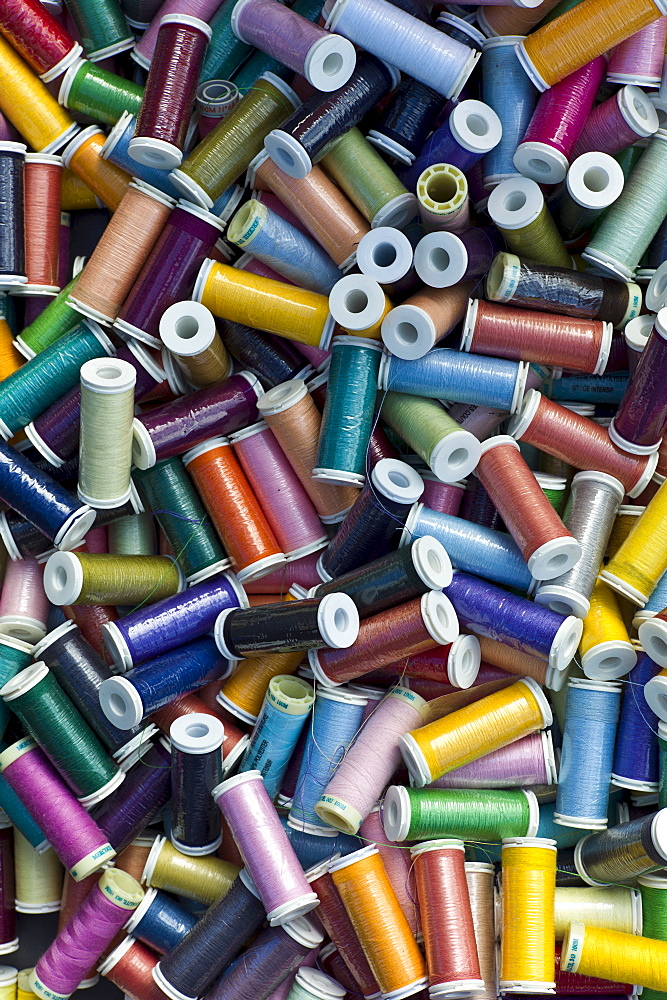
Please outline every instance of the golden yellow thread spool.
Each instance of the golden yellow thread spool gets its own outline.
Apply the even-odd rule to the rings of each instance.
[[[61,210],[70,211],[90,209],[96,209],[100,207],[100,203],[94,193],[83,180],[78,177],[70,170],[64,168],[61,179]]]
[[[213,856],[188,856],[181,854],[165,837],[158,837],[155,842],[147,860],[143,875],[143,881],[148,885],[192,899],[209,906],[226,896],[240,870],[239,866]]]
[[[17,350],[13,343],[13,335],[7,322],[4,318],[0,317],[0,381],[5,379],[19,368],[25,363],[25,359]]]
[[[551,724],[552,714],[546,698],[538,684],[531,678],[525,678],[403,736],[399,740],[402,755],[416,785],[421,787],[457,768]]]
[[[16,828],[14,828],[14,848],[16,888],[16,911],[24,913],[46,913],[60,910],[64,870],[52,847],[40,855]]]
[[[19,970],[18,976],[16,1000],[34,1000],[35,995],[31,988],[30,983],[33,977],[34,969],[32,968]]]
[[[660,992],[667,992],[667,942],[606,929],[591,927],[579,922],[571,922],[563,946],[561,960],[561,970],[608,980],[630,982]]]
[[[635,525],[638,517],[644,512],[645,507],[639,506],[621,505],[619,509],[613,525],[608,544],[606,554],[608,558],[613,558],[620,547],[627,538]]]
[[[426,984],[426,971],[423,959],[395,893],[376,847],[369,846],[344,857],[331,866],[330,872],[376,979],[384,996],[395,991],[414,992]]]
[[[216,316],[315,347],[327,348],[333,325],[326,296],[209,260],[202,265],[192,297],[201,302]]]
[[[0,36],[0,109],[32,147],[39,152],[53,152],[66,142],[68,138],[78,130],[78,126],[52,96],[44,84],[34,73],[5,38]]]
[[[269,654],[242,661],[238,668],[222,686],[218,700],[223,707],[245,721],[254,724],[260,712],[269,682],[276,676],[295,673],[304,656],[303,652]]]
[[[633,668],[637,659],[636,653],[631,643],[616,593],[605,583],[598,579],[591,594],[589,611],[584,621],[580,649],[582,668],[586,676],[592,679],[612,679],[624,676]]]
[[[18,970],[14,966],[0,965],[0,1000],[15,1000],[17,993]]]
[[[582,887],[561,886],[556,888],[554,916],[556,940],[563,940],[573,919],[577,919],[589,926],[609,929],[629,934],[640,934],[642,925],[641,914],[641,901],[636,890],[626,886]]]
[[[132,177],[126,172],[102,156],[102,151],[106,138],[102,130],[95,126],[90,126],[74,138],[63,152],[63,164],[75,175],[97,196],[110,211],[115,212],[121,202]]]
[[[644,607],[662,574],[667,568],[667,483],[663,483],[633,527],[626,539],[600,574],[601,578],[630,601]]]
[[[502,924],[500,985],[501,991],[542,992],[554,990],[554,950],[555,934],[554,911],[556,869],[556,841],[547,839],[526,837],[504,840],[502,847]]]

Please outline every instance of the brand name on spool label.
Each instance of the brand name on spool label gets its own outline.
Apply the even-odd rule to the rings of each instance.
[[[500,297],[500,301],[506,301],[511,298],[517,287],[520,273],[520,268],[517,264],[512,264],[509,269],[509,272],[506,272],[504,278],[505,288],[503,293]]]
[[[320,803],[324,803],[328,805],[333,806],[340,810],[343,813],[349,810],[349,805],[334,797],[325,795],[322,795],[319,800]]]
[[[106,844],[87,857],[95,861],[109,854],[115,854],[114,850],[110,844]],[[79,873],[79,868],[76,866],[70,869],[71,876],[76,880]],[[86,861],[87,859],[81,859]]]
[[[37,992],[38,995],[48,998],[48,1000],[68,1000],[70,994],[60,994],[49,989],[37,979],[33,979],[31,983],[33,990]]]
[[[579,958],[580,944],[579,938],[574,937],[571,943],[570,950],[567,960],[566,972],[571,972],[575,971],[578,965]]]
[[[236,245],[242,246],[249,241],[259,226],[261,221],[259,217],[257,217],[246,231],[246,232],[236,239]]]
[[[31,737],[25,738],[16,745],[16,751],[21,752],[24,750],[37,746],[36,741]]]

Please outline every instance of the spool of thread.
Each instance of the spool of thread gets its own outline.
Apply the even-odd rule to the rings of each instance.
[[[495,843],[508,837],[535,836],[538,828],[539,808],[532,792],[525,790],[479,790],[410,789],[391,784],[383,799],[382,815],[385,832],[391,841],[428,841],[436,837],[453,837],[468,841]]]
[[[659,746],[655,739],[655,734],[659,729],[658,719],[649,707],[644,694],[644,685],[658,673],[658,667],[647,654],[640,656],[637,664],[630,673],[623,694],[612,772],[613,785],[654,793],[658,787],[659,771]]]
[[[0,96],[0,110],[15,127],[28,144],[36,151],[44,153],[53,153],[62,146],[74,135],[78,128],[67,113],[60,107],[45,85],[26,64],[10,42],[3,37],[0,41],[0,63],[3,79],[3,92]]]
[[[486,155],[483,167],[484,188],[490,189],[518,173],[512,158],[523,136],[532,116],[537,97],[535,90],[520,63],[516,51],[516,46],[521,40],[521,35],[500,31],[497,37],[487,38],[483,44],[482,65],[482,99],[498,116],[502,128],[500,140]],[[486,16],[487,12],[483,10],[482,15]]]
[[[369,231],[361,238],[357,252],[358,265],[363,274],[384,285],[400,282],[404,278],[410,282],[415,275],[412,269],[413,249],[411,240],[400,230],[385,226]]]
[[[87,190],[113,213],[117,210],[129,185],[131,178],[129,172],[113,163],[107,162],[103,155],[105,140],[104,132],[96,126],[90,126],[80,132],[69,143],[62,153],[65,178],[68,170],[86,185]],[[92,207],[100,207],[96,200]]]
[[[666,407],[662,405],[661,390],[657,375],[662,365],[665,343],[667,313],[661,310],[655,318],[653,329],[636,365],[619,406],[609,426],[609,435],[614,444],[632,454],[649,454],[659,448],[667,424]]]
[[[13,832],[14,846],[14,868],[16,888],[16,911],[22,913],[48,913],[60,911],[61,906],[61,896],[63,885],[63,868],[52,847],[39,853],[22,834],[17,828]],[[11,830],[7,831],[2,830],[3,838],[8,832],[11,838]],[[93,879],[97,880],[98,876],[94,874]]]
[[[341,278],[333,287],[329,296],[330,309],[334,320],[347,332],[363,338],[379,339],[382,322],[391,309],[391,303],[377,282],[365,275],[353,274]]]
[[[2,24],[2,33],[39,76],[47,82],[55,78],[67,68],[81,54],[81,46],[71,38],[50,11],[35,3],[24,4],[12,3],[3,11]]]
[[[26,294],[42,294],[48,292],[57,292],[60,288],[58,271],[60,244],[60,193],[62,162],[60,157],[41,154],[27,154],[25,159],[24,180],[25,209],[24,213],[25,231],[24,229],[27,283],[24,287]]]
[[[96,197],[90,188],[79,178],[66,168],[63,171],[61,186],[61,207],[69,211],[76,210],[82,208],[99,208],[99,203]]]
[[[44,593],[42,568],[35,559],[20,559],[15,561],[9,561],[6,567],[0,598],[0,635],[5,639],[19,641],[18,650],[27,642],[32,643],[39,641],[45,635],[48,615],[48,602]],[[5,656],[16,666],[24,659],[20,653],[13,653],[5,647]],[[14,675],[9,671],[3,678],[8,681]]]
[[[439,479],[445,482],[454,482],[470,473],[478,463],[480,455],[479,441],[469,432],[461,429],[436,400],[417,397],[402,393],[390,391],[385,394],[382,403],[382,416],[384,421],[424,460]]]
[[[63,607],[63,612],[68,620],[74,622],[80,629],[82,634],[99,655],[104,659],[105,651],[101,629],[102,624],[117,619],[119,614],[114,607],[99,605],[86,606],[82,605],[67,605]]]
[[[424,493],[422,494],[424,505],[437,512],[456,516],[459,512],[462,499],[465,491],[464,483],[445,484],[440,482],[431,471],[421,473],[424,483]]]
[[[134,137],[130,142],[128,150],[132,160],[167,171],[181,166],[190,116],[194,105],[198,74],[201,68],[206,47],[212,36],[211,28],[203,20],[179,13],[161,17],[153,56],[139,113]]]
[[[408,78],[399,84],[391,101],[379,122],[374,122],[373,127],[368,134],[369,141],[375,146],[403,164],[409,166],[420,151],[429,133],[432,123],[444,107],[444,98],[430,87],[416,80]]]
[[[0,926],[0,953],[7,954],[16,951],[19,946],[19,939],[17,934],[15,900],[15,855],[13,845],[13,831],[10,821],[5,816],[0,833],[0,892],[3,904],[2,919]],[[29,850],[33,850],[31,845],[25,841]],[[21,836],[17,830],[17,836]]]
[[[502,865],[503,887],[500,982],[501,989],[540,989],[549,991],[556,989],[553,976],[554,906],[556,871],[556,844],[553,840],[532,837],[504,840],[502,850]]]
[[[124,111],[110,132],[103,145],[101,151],[102,158],[121,170],[144,181],[170,197],[176,199],[180,197],[179,191],[171,182],[167,171],[147,166],[134,161],[129,154],[129,144],[134,137],[136,126],[136,116]]]
[[[223,80],[206,80],[198,85],[195,98],[195,105],[200,117],[199,122],[199,134],[202,139],[224,118],[232,111],[240,99],[239,87],[229,81]]]
[[[182,575],[171,557],[163,556],[120,556],[108,554],[68,553],[59,552],[50,557],[45,568],[44,586],[47,596],[55,604],[110,604],[133,605],[159,601],[181,590],[183,585]]]
[[[461,170],[452,164],[438,163],[428,167],[419,175],[416,186],[421,223],[427,231],[447,230],[456,232],[465,230],[470,223],[467,180]]]
[[[529,178],[519,177],[504,180],[496,186],[489,197],[488,212],[512,252],[545,265],[570,268],[571,260],[537,183]]]
[[[503,241],[494,227],[476,227],[453,233],[444,231],[429,233],[420,240],[414,251],[414,266],[419,277],[428,285],[435,288],[450,288],[461,282],[480,278],[486,274],[496,253],[500,251]]]
[[[154,841],[154,836],[138,836],[117,858],[114,866],[128,872],[139,881],[143,872],[144,866],[151,849]]]
[[[56,341],[66,333],[75,328],[82,318],[79,313],[67,305],[67,300],[70,292],[75,283],[74,278],[56,297],[50,300],[44,311],[16,337],[15,345],[20,354],[29,359]]]
[[[381,331],[385,346],[397,357],[407,360],[414,360],[422,357],[453,330],[463,317],[467,306],[468,296],[473,289],[472,282],[463,282],[456,287],[435,290],[423,289],[389,312],[383,320]],[[430,234],[428,238],[432,236],[449,234]]]
[[[613,155],[633,145],[640,138],[647,138],[658,129],[658,115],[649,98],[639,87],[629,85],[621,88],[616,94],[599,104],[592,110],[576,143],[573,152],[575,158],[585,153],[595,151]]]
[[[442,840],[428,840],[411,849],[411,856],[414,862],[429,979],[429,996],[435,996],[466,990],[479,991],[484,985],[481,975],[464,863],[465,849],[462,840],[448,839]]]
[[[524,678],[509,687],[486,696],[473,704],[457,710],[437,721],[406,734],[400,738],[401,753],[417,787],[422,787],[452,770],[525,736],[544,728],[551,724],[551,711],[539,686],[530,678]]]
[[[3,207],[0,216],[0,279],[3,288],[9,289],[17,287],[27,281],[24,233],[25,226],[24,189],[26,148],[23,144],[4,140],[0,145],[0,174],[3,191]]]
[[[146,884],[203,904],[208,907],[225,897],[230,890],[239,872],[238,866],[213,856],[200,857],[186,856],[177,851],[168,839],[158,836],[149,855],[144,872],[143,880]]]
[[[552,785],[557,779],[555,756],[550,732],[543,731],[520,739],[513,743],[451,772],[438,779],[432,786],[436,788],[471,789],[505,789],[530,785]]]
[[[222,321],[220,325],[222,339],[236,360],[259,378],[263,386],[270,388],[292,379],[308,377],[312,366],[306,362],[305,352],[312,353],[318,364],[329,357],[327,352],[301,344],[298,348],[287,340],[239,324]]]
[[[511,5],[503,6],[501,10],[493,7],[481,10],[479,16],[484,33],[491,37],[517,31],[527,35],[536,25],[556,15],[551,13],[554,8],[558,9],[560,5],[553,0],[543,0],[537,7],[529,8],[516,7]]]
[[[131,1000],[160,1000],[161,991],[152,978],[152,970],[157,963],[157,957],[153,951],[130,936],[124,939],[106,958],[99,967],[102,974]]]
[[[557,887],[555,895],[555,919],[556,939],[561,940],[567,936],[568,926],[573,919],[579,918],[589,926],[605,928],[631,934],[637,934],[642,925],[637,891],[624,887],[609,887],[599,889],[567,887]]]
[[[656,586],[665,569],[662,564],[667,558],[659,529],[664,504],[667,503],[667,490],[660,488],[636,522],[629,535],[600,574],[602,580],[619,593],[634,603],[643,606]]]
[[[585,154],[573,161],[568,171],[564,189],[560,193],[555,210],[559,230],[566,241],[571,242],[584,235],[589,228],[594,225],[600,215],[621,196],[624,184],[623,172],[619,164],[605,153],[594,152]]]
[[[465,862],[464,867],[468,889],[480,970],[485,986],[483,994],[484,1000],[492,1000],[492,995],[497,988],[496,983],[497,972],[494,918],[495,901],[494,896],[494,873],[492,865],[481,862]]]
[[[197,388],[203,388],[220,383],[231,374],[231,360],[224,345],[217,332],[212,314],[202,304],[179,302],[170,306],[164,312],[160,321],[160,337],[164,345],[175,357],[179,366],[183,371],[189,383]]]
[[[664,46],[667,39],[667,22],[662,17],[641,29],[616,47],[611,55],[606,79],[611,83],[630,84],[649,87],[659,87],[664,60]]]
[[[194,713],[175,720],[170,727],[172,800],[171,812],[172,818],[170,838],[175,847],[186,855],[205,855],[214,853],[223,841],[220,830],[220,813],[211,797],[211,790],[218,785],[222,776],[222,755],[220,751],[224,737],[224,728],[222,722],[210,716]]]
[[[100,9],[92,12],[79,3],[73,3],[68,9],[82,43],[86,56],[94,62],[100,61],[130,49],[135,42],[119,3],[107,0]]]
[[[528,654],[494,639],[480,635],[479,642],[484,661],[497,667],[509,673],[531,676],[539,682],[555,688],[558,680],[551,677],[551,667],[545,675],[544,672],[545,662],[534,655]]]
[[[109,126],[114,126],[125,112],[137,114],[141,105],[144,89],[136,83],[118,76],[88,60],[82,59],[75,62],[63,76],[58,97],[59,103],[69,109],[86,115]]]
[[[664,810],[642,816],[600,832],[591,834],[579,841],[574,854],[576,869],[582,879],[589,884],[594,885],[622,883],[661,867],[665,856]]]
[[[132,365],[121,360],[100,359],[86,362],[81,367],[81,418],[78,493],[80,498],[94,507],[120,507],[129,499],[132,452],[132,428],[134,416],[134,392],[136,373]]]
[[[587,926],[580,922],[572,922],[569,926],[567,937],[564,941],[560,968],[585,975],[591,974],[598,978],[626,975],[652,990],[661,990],[665,983],[665,978],[659,967],[667,952],[667,942],[624,933],[617,931]]]
[[[465,175],[487,154],[497,146],[502,137],[502,126],[499,117],[490,106],[479,101],[466,100],[459,103],[451,111],[445,123],[435,130],[423,145],[415,161],[402,176],[403,181],[411,188],[417,185],[419,177],[435,164],[449,164]],[[447,226],[435,228],[451,228]]]
[[[636,652],[631,644],[616,594],[605,582],[598,580],[595,585],[590,598],[590,608],[584,623],[584,629],[580,646],[582,668],[587,676],[594,679],[612,679],[623,676],[636,664]]]
[[[218,703],[235,716],[252,725],[256,723],[264,702],[270,681],[276,676],[295,673],[303,658],[301,650],[295,652],[272,654],[250,657],[247,663],[242,661],[232,675],[226,680],[217,696]]]
[[[652,617],[645,618],[639,625],[639,640],[648,654],[655,663],[664,668],[667,664],[665,640],[665,625],[664,608],[657,613],[653,613]]]

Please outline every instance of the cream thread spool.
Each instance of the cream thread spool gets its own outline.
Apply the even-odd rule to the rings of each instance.
[[[130,496],[130,475],[132,460],[132,426],[134,414],[134,389],[136,381],[136,370],[124,360],[104,358],[86,362],[81,369],[81,428],[80,435],[78,496],[95,508],[114,508],[126,503]]]
[[[417,183],[417,192],[420,218],[423,225],[429,231],[442,230],[455,231],[467,228],[470,223],[468,192],[468,182],[462,171],[452,164],[437,163],[426,168],[420,176]]]

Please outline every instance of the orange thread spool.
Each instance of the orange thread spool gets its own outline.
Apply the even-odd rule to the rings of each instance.
[[[138,837],[114,859],[114,866],[126,872],[136,879],[141,882],[142,877],[145,865],[155,840],[155,836],[147,836]]]
[[[0,316],[0,380],[3,380],[17,370],[25,363],[25,359],[17,350],[13,343],[13,338],[11,330],[6,320]]]
[[[531,677],[542,685],[546,685],[550,672],[549,665],[544,661],[492,639],[481,636],[477,636],[480,646],[482,664],[486,663],[512,674]]]
[[[2,82],[0,89],[0,110],[9,119],[29,145],[36,151],[50,153],[61,147],[78,129],[77,125],[51,94],[45,85],[5,38],[0,35],[0,78]]]
[[[57,292],[60,287],[58,279],[60,240],[61,192],[62,161],[60,157],[46,154],[26,154],[24,175],[24,220],[26,267],[28,282],[24,288],[27,294],[50,291]]]
[[[239,464],[227,439],[218,436],[193,449],[184,456],[184,461],[194,481],[202,501],[222,541],[240,581],[264,575],[272,568],[284,562],[285,558]]]
[[[103,157],[101,153],[107,138],[98,126],[90,126],[75,137],[63,152],[63,163],[74,175],[82,181],[94,195],[98,197],[110,211],[115,212],[119,206],[132,179],[130,175]],[[77,204],[72,208],[85,207]],[[82,193],[77,197],[84,198]]]
[[[217,699],[222,706],[247,723],[254,724],[260,713],[269,682],[276,676],[286,674],[294,674],[305,656],[301,651],[287,653],[270,654],[241,661],[236,671],[223,684]]]

